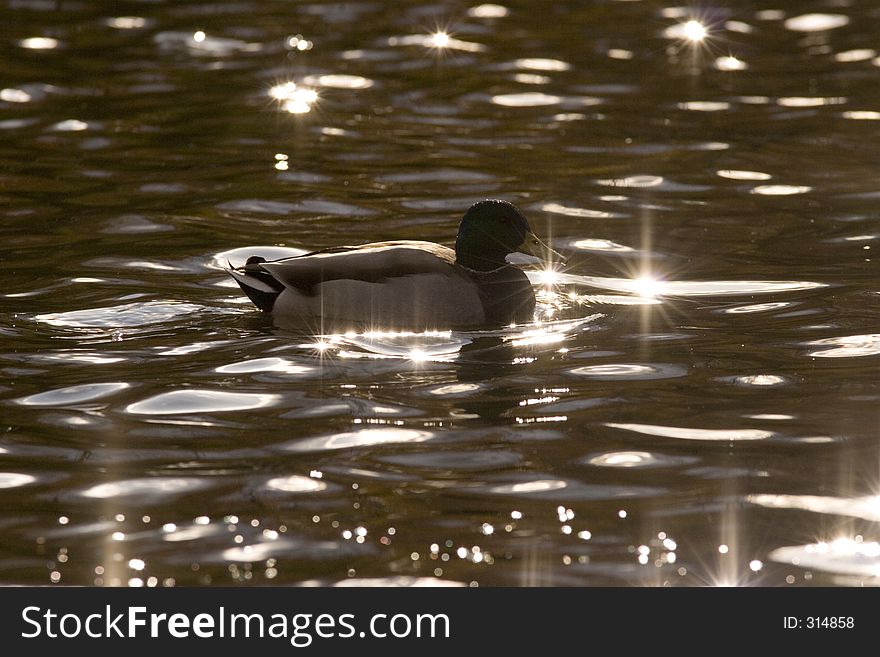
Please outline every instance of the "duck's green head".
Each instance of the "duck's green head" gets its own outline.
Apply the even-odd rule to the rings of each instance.
[[[533,233],[525,216],[512,204],[507,201],[492,199],[478,202],[471,206],[464,215],[460,223],[455,246],[457,262],[466,267],[481,271],[488,271],[506,265],[505,257],[509,254],[517,251],[545,258],[549,249]]]

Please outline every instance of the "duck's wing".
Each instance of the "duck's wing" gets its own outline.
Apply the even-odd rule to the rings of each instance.
[[[316,285],[333,280],[353,280],[369,282],[378,282],[392,278],[424,274],[454,275],[455,252],[450,248],[429,242],[413,241],[396,241],[375,243],[352,247],[337,247],[277,261],[259,263],[260,268],[271,275],[274,279],[286,287],[295,288],[305,293],[312,293]]]

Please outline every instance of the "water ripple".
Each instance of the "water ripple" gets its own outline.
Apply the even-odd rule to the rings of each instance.
[[[376,180],[386,183],[409,184],[418,184],[438,182],[484,183],[497,179],[494,175],[482,172],[464,169],[450,168],[433,168],[425,170],[384,174],[376,176]]]
[[[0,489],[16,488],[29,485],[36,482],[37,478],[31,475],[20,473],[4,472],[0,472]]]
[[[96,400],[113,394],[119,391],[130,388],[131,384],[122,382],[83,384],[42,392],[16,400],[19,404],[31,406],[59,406],[79,404],[83,402]]]
[[[734,180],[767,180],[773,177],[771,175],[763,172],[756,171],[740,170],[725,169],[716,171],[716,175],[723,178]]]
[[[676,456],[640,451],[615,451],[592,455],[584,458],[582,462],[594,466],[616,468],[649,468],[679,466],[690,465],[699,462],[699,458],[687,456]]]
[[[687,369],[681,366],[661,364],[653,364],[647,365],[622,363],[620,364],[608,364],[579,367],[569,370],[569,373],[576,375],[598,380],[650,380],[680,377],[687,375]]]
[[[164,232],[169,232],[174,230],[173,226],[155,221],[148,217],[136,214],[128,214],[120,216],[115,216],[112,220],[108,221],[102,232],[108,234],[140,234]]]
[[[561,104],[563,97],[537,92],[523,92],[521,93],[502,94],[493,96],[491,100],[495,104],[507,107],[536,107]]]
[[[76,132],[98,127],[95,125],[90,126],[88,123],[77,119],[67,119],[54,124],[48,128],[49,131],[66,132]]]
[[[848,16],[840,14],[808,13],[784,20],[784,27],[792,31],[811,32],[827,31],[847,25],[850,20]]]
[[[713,112],[726,111],[730,109],[732,105],[728,102],[720,101],[689,101],[679,103],[677,108],[689,111]]]
[[[115,29],[126,30],[131,30],[145,28],[154,24],[153,20],[142,17],[131,16],[110,17],[104,21],[106,25]]]
[[[281,395],[262,393],[239,393],[199,389],[178,390],[160,394],[126,406],[126,412],[133,414],[154,415],[167,415],[234,411],[258,409],[274,405],[281,399]]]
[[[322,491],[327,489],[327,483],[314,478],[297,475],[290,475],[283,477],[278,477],[271,479],[264,484],[265,489],[275,491],[279,491],[287,493],[310,493]]]
[[[177,51],[185,51],[199,56],[220,57],[228,57],[241,53],[258,52],[263,49],[262,44],[245,42],[239,39],[213,36],[199,30],[193,32],[177,31],[165,31],[154,35],[154,41],[162,50]]]
[[[495,470],[514,466],[522,462],[522,455],[511,451],[494,451],[430,452],[421,452],[387,456],[380,459],[382,462],[424,469],[457,472],[474,472]]]
[[[518,93],[498,94],[491,97],[491,103],[505,107],[540,107],[558,105],[577,107],[584,107],[597,105],[604,102],[599,98],[588,96],[564,96],[548,94],[541,92],[522,92]]]
[[[765,374],[759,374],[757,375],[746,375],[731,377],[722,377],[722,380],[731,381],[737,385],[750,386],[776,386],[787,383],[788,379],[782,376]]]
[[[532,476],[524,476],[522,481],[495,483],[488,482],[478,487],[463,489],[458,491],[490,495],[520,497],[537,499],[578,501],[601,500],[640,497],[648,497],[662,493],[663,489],[645,486],[586,484],[579,481],[562,479],[551,476],[537,474]]]
[[[818,346],[824,348],[808,352],[810,356],[826,358],[848,358],[880,355],[880,334],[865,334],[821,339],[805,343],[809,346]]]
[[[846,119],[853,120],[872,120],[870,121],[880,120],[880,112],[876,111],[855,110],[853,111],[845,111],[841,113],[841,116]]]
[[[385,416],[408,417],[421,415],[421,411],[409,407],[386,404],[380,404],[370,400],[359,399],[354,397],[346,397],[340,400],[331,400],[323,401],[309,400],[309,406],[282,414],[282,418],[306,418],[352,416],[362,417],[367,416],[372,418]]]
[[[55,38],[47,37],[31,37],[20,40],[17,44],[24,49],[35,50],[53,50],[58,48],[61,46],[61,42]]]
[[[860,518],[873,522],[880,522],[880,496],[875,495],[859,497],[838,497],[811,495],[757,494],[746,497],[747,501],[753,504],[767,508],[803,510],[825,514]]]
[[[754,187],[750,193],[766,196],[787,196],[807,193],[811,191],[813,187],[807,186],[783,185],[763,185]]]
[[[191,477],[152,477],[150,478],[138,478],[108,482],[89,487],[79,493],[82,497],[94,499],[115,499],[122,498],[143,503],[151,503],[159,501],[170,496],[175,496],[201,490],[208,487],[208,481],[204,479]]]
[[[471,53],[482,52],[486,50],[486,46],[482,44],[454,38],[443,32],[438,32],[431,34],[420,34],[390,37],[387,41],[388,45],[393,47],[400,46],[421,46],[428,49],[440,51],[445,50],[452,50]]]
[[[431,439],[435,435],[428,431],[399,428],[393,427],[371,428],[339,433],[320,437],[303,439],[288,443],[283,447],[288,452],[305,453],[395,444],[419,443]]]
[[[33,95],[22,89],[14,88],[4,88],[0,90],[0,101],[11,103],[25,103],[29,102],[33,99]],[[14,125],[13,123],[13,127],[20,127]],[[4,124],[7,126],[10,124]]]
[[[467,13],[469,17],[482,18],[501,18],[506,17],[509,13],[509,9],[501,5],[490,3],[485,3],[470,8]]]
[[[766,439],[775,436],[775,432],[757,429],[704,429],[684,427],[654,425],[630,423],[605,423],[605,426],[648,435],[671,438],[690,440],[709,441],[723,441],[734,442]]]
[[[798,108],[811,107],[819,107],[827,105],[836,105],[848,103],[848,99],[844,97],[781,97],[777,99],[777,104],[783,107],[794,107]]]
[[[749,66],[746,62],[734,56],[727,55],[715,58],[713,66],[718,70],[727,72],[742,71],[748,70]]]
[[[219,373],[228,374],[272,372],[287,374],[302,374],[311,372],[316,368],[307,366],[297,365],[287,359],[276,357],[264,357],[225,365],[217,367],[215,371]]]
[[[728,308],[719,311],[728,314],[748,314],[762,312],[779,309],[791,306],[792,302],[766,302],[768,303],[754,304],[750,304]]]
[[[639,253],[634,248],[605,239],[578,239],[571,242],[570,247],[581,250],[632,254]]]
[[[182,528],[175,526],[173,530],[169,530],[163,531],[162,540],[166,542],[173,543],[183,542],[197,540],[203,540],[210,537],[217,537],[222,536],[228,533],[227,528],[216,525],[205,524],[207,525],[194,524],[191,526]]]
[[[226,549],[217,555],[216,559],[223,562],[256,563],[272,558],[286,557],[298,561],[305,559],[315,559],[323,563],[332,558],[350,557],[356,555],[363,557],[374,553],[375,549],[372,545],[349,542],[314,541],[301,538],[285,537],[272,540],[266,540]]]
[[[356,216],[362,217],[375,215],[375,211],[363,207],[345,203],[316,199],[309,199],[297,202],[277,201],[261,199],[242,199],[219,204],[216,208],[222,211],[248,214],[252,213],[282,215],[299,214],[339,216],[345,217]]]
[[[356,75],[342,74],[325,74],[323,75],[313,75],[307,76],[303,79],[303,83],[307,85],[343,89],[349,89],[356,90],[367,89],[375,85],[374,81],[364,77]]]
[[[191,314],[204,310],[203,306],[188,303],[165,301],[153,301],[149,302],[137,302],[116,306],[37,315],[34,319],[39,322],[65,328],[107,328],[140,327],[176,319],[182,315]]]
[[[450,383],[430,388],[425,391],[428,394],[443,397],[464,397],[473,395],[484,388],[484,385],[476,383]]]
[[[614,218],[622,215],[606,211],[594,210],[585,208],[575,207],[553,202],[541,204],[540,209],[541,211],[575,217],[594,218]]]
[[[853,49],[836,53],[834,56],[835,61],[842,62],[858,62],[870,60],[877,56],[877,51],[873,49],[862,48],[860,49]]]
[[[556,72],[571,70],[571,65],[567,62],[561,60],[548,58],[522,58],[514,61],[513,66],[517,68],[529,70],[537,70],[551,72]]]
[[[355,333],[340,334],[329,336],[329,344],[339,349],[338,354],[341,358],[403,359],[415,362],[445,362],[455,359],[462,347],[473,341],[467,336],[442,331],[421,333],[373,331],[359,334]]]
[[[880,577],[880,545],[876,542],[865,542],[847,538],[841,538],[828,542],[819,542],[811,544],[781,547],[774,550],[769,554],[770,560],[800,567],[806,569],[823,571],[843,575],[873,577]]]
[[[367,587],[371,588],[378,587],[404,587],[408,588],[415,587],[421,588],[426,587],[432,588],[463,587],[469,586],[466,582],[460,582],[434,577],[420,577],[399,575],[401,576],[377,577],[363,577],[332,582],[318,581],[313,580],[302,583],[302,586],[329,586],[349,588],[354,587]]]
[[[558,284],[574,284],[620,291],[644,296],[648,287],[649,296],[679,296],[683,297],[740,296],[810,290],[827,287],[827,284],[808,281],[757,281],[751,280],[687,281],[651,280],[646,286],[646,280],[637,278],[631,279],[585,276],[559,272],[556,276]]]

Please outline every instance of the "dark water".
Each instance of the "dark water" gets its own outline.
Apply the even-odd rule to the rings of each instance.
[[[690,10],[648,1],[379,2],[70,2],[7,0],[0,13],[0,226],[4,277],[0,326],[0,583],[116,585],[410,583],[481,585],[873,585],[880,574],[880,339],[877,246],[880,9],[858,0],[734,2]],[[393,238],[452,242],[458,219],[469,203],[487,196],[513,200],[568,261],[563,275],[530,274],[540,291],[540,322],[499,332],[314,336],[279,331],[253,308],[219,267],[270,247],[307,249]]]

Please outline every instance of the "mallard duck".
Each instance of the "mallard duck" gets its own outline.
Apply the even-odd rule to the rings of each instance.
[[[426,241],[391,241],[330,248],[298,256],[269,261],[259,256],[250,256],[244,265],[227,269],[248,297],[262,312],[271,313],[277,323],[302,325],[325,330],[347,330],[359,327],[420,330],[483,328],[532,321],[536,300],[530,281],[520,268],[505,261],[508,254],[519,251],[543,258],[553,252],[535,236],[523,214],[511,203],[500,200],[483,200],[472,205],[461,218],[454,249]]]

